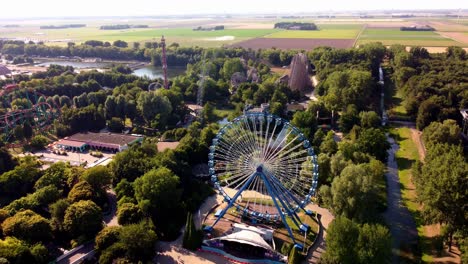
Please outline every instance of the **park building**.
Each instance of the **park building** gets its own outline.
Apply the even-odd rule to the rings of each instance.
[[[128,148],[128,146],[132,144],[141,142],[143,139],[143,137],[139,135],[134,135],[111,133],[97,133],[87,132],[85,133],[78,133],[60,140],[56,142],[56,146],[63,149],[72,151],[83,152],[88,149],[92,149],[101,151],[114,152],[120,152]]]

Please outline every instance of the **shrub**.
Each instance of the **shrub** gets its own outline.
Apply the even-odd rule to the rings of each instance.
[[[47,138],[41,135],[35,135],[31,140],[30,145],[33,149],[38,150],[46,149],[45,148],[49,141]]]

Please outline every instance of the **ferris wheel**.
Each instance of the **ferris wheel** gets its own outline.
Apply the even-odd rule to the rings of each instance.
[[[213,184],[228,204],[220,213],[212,226],[205,227],[207,231],[212,230],[214,226],[225,214],[229,208],[233,207],[244,216],[259,223],[283,222],[294,242],[294,237],[288,223],[287,218],[302,231],[307,231],[308,226],[302,223],[297,213],[302,210],[309,214],[313,213],[305,208],[315,194],[317,185],[318,171],[317,158],[311,145],[300,130],[282,118],[264,113],[249,113],[237,118],[222,128],[213,140],[213,144],[210,148],[208,166]]]

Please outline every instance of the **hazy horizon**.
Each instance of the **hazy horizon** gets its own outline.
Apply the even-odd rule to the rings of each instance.
[[[395,10],[456,10],[468,8],[468,1],[461,2],[456,0],[436,1],[438,2],[397,0],[391,1],[376,1],[358,0],[354,1],[332,0],[313,3],[309,0],[290,0],[286,2],[277,0],[259,1],[237,0],[234,4],[230,1],[197,0],[199,1],[179,0],[163,1],[137,0],[130,7],[127,1],[118,0],[108,1],[82,0],[78,2],[68,2],[57,0],[28,0],[24,1],[8,1],[2,4],[3,13],[0,19],[30,18],[103,17],[150,16],[160,16],[201,15],[216,14],[220,15],[237,14],[299,14],[319,12],[347,12]]]

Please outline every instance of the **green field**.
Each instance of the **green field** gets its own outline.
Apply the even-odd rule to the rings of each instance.
[[[280,31],[275,29],[228,29],[217,31],[194,31],[190,28],[151,29],[104,30],[100,30],[96,27],[91,27],[66,29],[43,30],[37,28],[25,28],[15,31],[0,31],[1,37],[17,37],[47,41],[49,45],[66,45],[67,42],[83,42],[91,39],[95,40],[108,41],[123,40],[129,42],[159,41],[163,34],[169,43],[177,42],[183,46],[192,46],[196,45],[208,47],[220,46],[224,44],[230,44],[252,38],[259,37]]]
[[[322,24],[318,26],[319,30],[308,31],[306,30],[285,30],[276,32],[265,36],[265,38],[305,38],[328,39],[355,39],[362,27],[361,25],[349,24]]]
[[[400,44],[410,46],[432,46],[436,47],[453,46],[463,46],[463,44],[453,40],[449,38],[444,37],[435,32],[427,31],[401,31],[398,29],[394,29],[390,28],[386,29],[377,29],[374,28],[370,29],[365,29],[358,39],[358,44],[361,44],[371,42],[381,42],[385,45]]]

